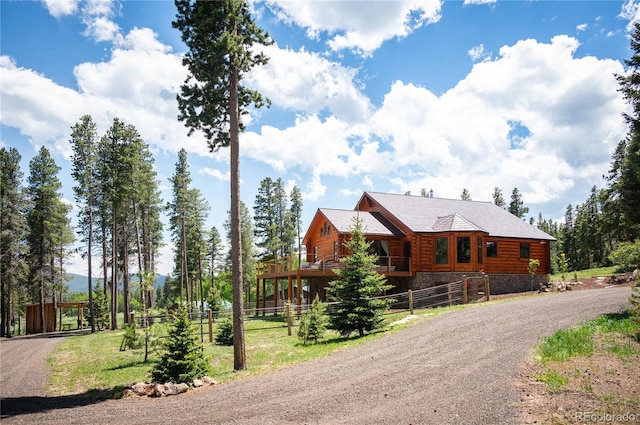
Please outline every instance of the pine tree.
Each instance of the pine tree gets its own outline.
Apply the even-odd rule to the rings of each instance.
[[[68,230],[68,219],[65,215],[69,208],[61,202],[61,184],[57,176],[60,169],[51,157],[49,151],[43,146],[37,155],[30,161],[30,174],[28,178],[27,194],[30,200],[30,205],[26,216],[27,224],[27,243],[29,251],[28,259],[29,267],[29,280],[32,290],[32,296],[37,299],[40,306],[41,332],[46,332],[44,307],[46,295],[53,289],[55,282],[54,261],[59,252],[60,242],[58,238]]]
[[[502,191],[499,187],[495,187],[494,189],[493,196],[493,200],[494,204],[498,206],[503,208],[507,204],[506,203],[503,197]]]
[[[329,310],[330,322],[330,328],[336,330],[343,336],[348,336],[356,330],[361,337],[365,333],[382,327],[384,320],[383,314],[388,308],[391,300],[376,298],[392,287],[386,283],[386,277],[376,272],[377,255],[368,253],[371,242],[366,241],[361,218],[355,218],[350,233],[350,239],[344,243],[349,255],[341,259],[346,268],[334,270],[339,278],[329,283],[328,292],[331,300],[338,303]]]
[[[25,268],[24,257],[24,243],[26,224],[24,213],[26,201],[22,185],[23,172],[19,169],[21,157],[17,149],[11,147],[8,151],[4,147],[0,151],[0,311],[0,336],[12,337],[12,321],[14,309],[14,293],[18,290],[19,282],[24,279]]]
[[[180,308],[174,317],[174,321],[169,331],[161,358],[151,371],[151,378],[155,382],[187,383],[207,375],[211,369],[208,357],[205,356],[203,347],[195,330],[191,325],[186,308]]]
[[[185,122],[190,134],[200,129],[206,136],[210,149],[216,150],[222,147],[230,147],[231,218],[231,249],[233,289],[234,341],[234,370],[246,370],[246,359],[244,333],[243,290],[242,239],[239,156],[239,132],[245,130],[241,118],[252,104],[259,108],[266,102],[258,92],[241,85],[243,76],[254,67],[265,64],[268,59],[254,45],[272,45],[269,35],[257,26],[251,17],[249,8],[245,0],[224,0],[215,2],[184,0],[176,0],[177,14],[172,26],[180,30],[183,41],[189,49],[182,61],[189,71],[189,76],[182,86],[178,99],[180,113],[178,119]]]
[[[87,260],[89,315],[91,327],[91,332],[95,332],[93,294],[91,281],[92,275],[92,250],[94,238],[94,216],[97,205],[98,188],[97,171],[97,146],[98,138],[96,125],[90,115],[85,115],[72,127],[71,142],[73,151],[72,162],[72,176],[77,183],[73,189],[76,201],[82,204],[79,214],[80,224],[80,233],[87,245],[86,256]]]
[[[472,200],[471,196],[469,192],[466,188],[463,188],[463,192],[461,194],[461,200],[467,201],[471,201]]]
[[[622,93],[625,99],[632,107],[632,114],[623,114],[629,127],[629,131],[627,137],[625,154],[620,167],[619,188],[621,210],[623,211],[626,230],[626,237],[628,241],[634,240],[640,233],[640,22],[635,22],[634,31],[631,35],[630,43],[633,53],[632,58],[624,61],[628,68],[626,73],[622,75],[616,75]]]
[[[529,208],[524,206],[524,204],[522,200],[521,195],[517,187],[513,189],[511,197],[511,201],[509,205],[508,211],[519,218],[524,220],[525,215],[529,212]]]
[[[310,309],[305,310],[300,318],[298,333],[298,337],[306,344],[310,339],[317,343],[319,339],[323,337],[327,327],[326,304],[321,302],[318,293],[316,295]]]

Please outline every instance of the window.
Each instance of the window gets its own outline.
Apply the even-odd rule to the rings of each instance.
[[[498,252],[497,243],[498,242],[488,241],[486,243],[486,257],[494,257],[494,258],[498,256]]]
[[[483,262],[483,249],[482,238],[477,238],[477,260],[478,264],[482,264]]]
[[[314,262],[317,262],[318,260],[318,247],[316,246],[314,246]]]
[[[520,258],[530,258],[530,244],[528,243],[521,243],[520,246]]]
[[[471,253],[470,237],[457,237],[457,263],[471,263],[471,256],[470,251]]]
[[[436,264],[448,264],[448,237],[442,237],[440,238],[436,238]]]
[[[338,262],[338,249],[339,245],[338,241],[334,241],[334,261],[337,262]]]

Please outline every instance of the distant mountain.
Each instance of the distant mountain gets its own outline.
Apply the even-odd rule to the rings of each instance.
[[[72,273],[67,273],[67,276],[71,278],[67,283],[69,286],[69,292],[74,293],[87,293],[88,288],[87,283],[87,276],[84,276]],[[163,286],[168,276],[156,274],[156,278],[155,287]],[[92,280],[92,284],[94,287],[98,280],[102,280],[101,278],[97,278],[93,277]],[[132,280],[137,283],[137,276],[132,276]]]

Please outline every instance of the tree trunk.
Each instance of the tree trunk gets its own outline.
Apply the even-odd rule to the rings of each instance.
[[[232,74],[230,79],[229,102],[230,132],[230,158],[231,216],[230,230],[231,236],[231,249],[233,306],[233,329],[234,351],[234,370],[246,370],[246,360],[244,330],[243,291],[242,258],[241,233],[240,173],[239,131],[238,68],[232,68]]]
[[[111,330],[116,330],[118,326],[117,320],[118,300],[118,289],[117,250],[117,218],[114,205],[114,210],[112,214],[113,225],[112,230],[112,265],[111,288]]]
[[[92,252],[93,230],[93,207],[89,205],[89,218],[88,241],[87,251],[88,261],[88,294],[89,308],[91,329],[91,333],[95,333],[96,330],[95,325],[95,318],[93,300],[92,275]]]
[[[124,323],[129,323],[130,313],[130,282],[129,269],[128,262],[129,264],[128,251],[128,229],[126,224],[124,224],[122,230],[123,237],[122,238],[122,252],[121,256],[123,265],[123,301],[124,319]]]

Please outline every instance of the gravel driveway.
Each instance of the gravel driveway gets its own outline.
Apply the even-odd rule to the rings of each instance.
[[[265,375],[190,392],[180,396],[156,399],[134,397],[93,403],[78,397],[24,397],[4,399],[1,405],[3,424],[155,424],[159,423],[256,424],[513,424],[522,421],[514,407],[519,400],[514,384],[520,370],[540,337],[607,312],[614,312],[628,304],[629,288],[608,288],[510,300],[491,304],[480,304],[432,319],[363,345]],[[13,373],[5,354],[13,341],[2,342],[2,374]]]

